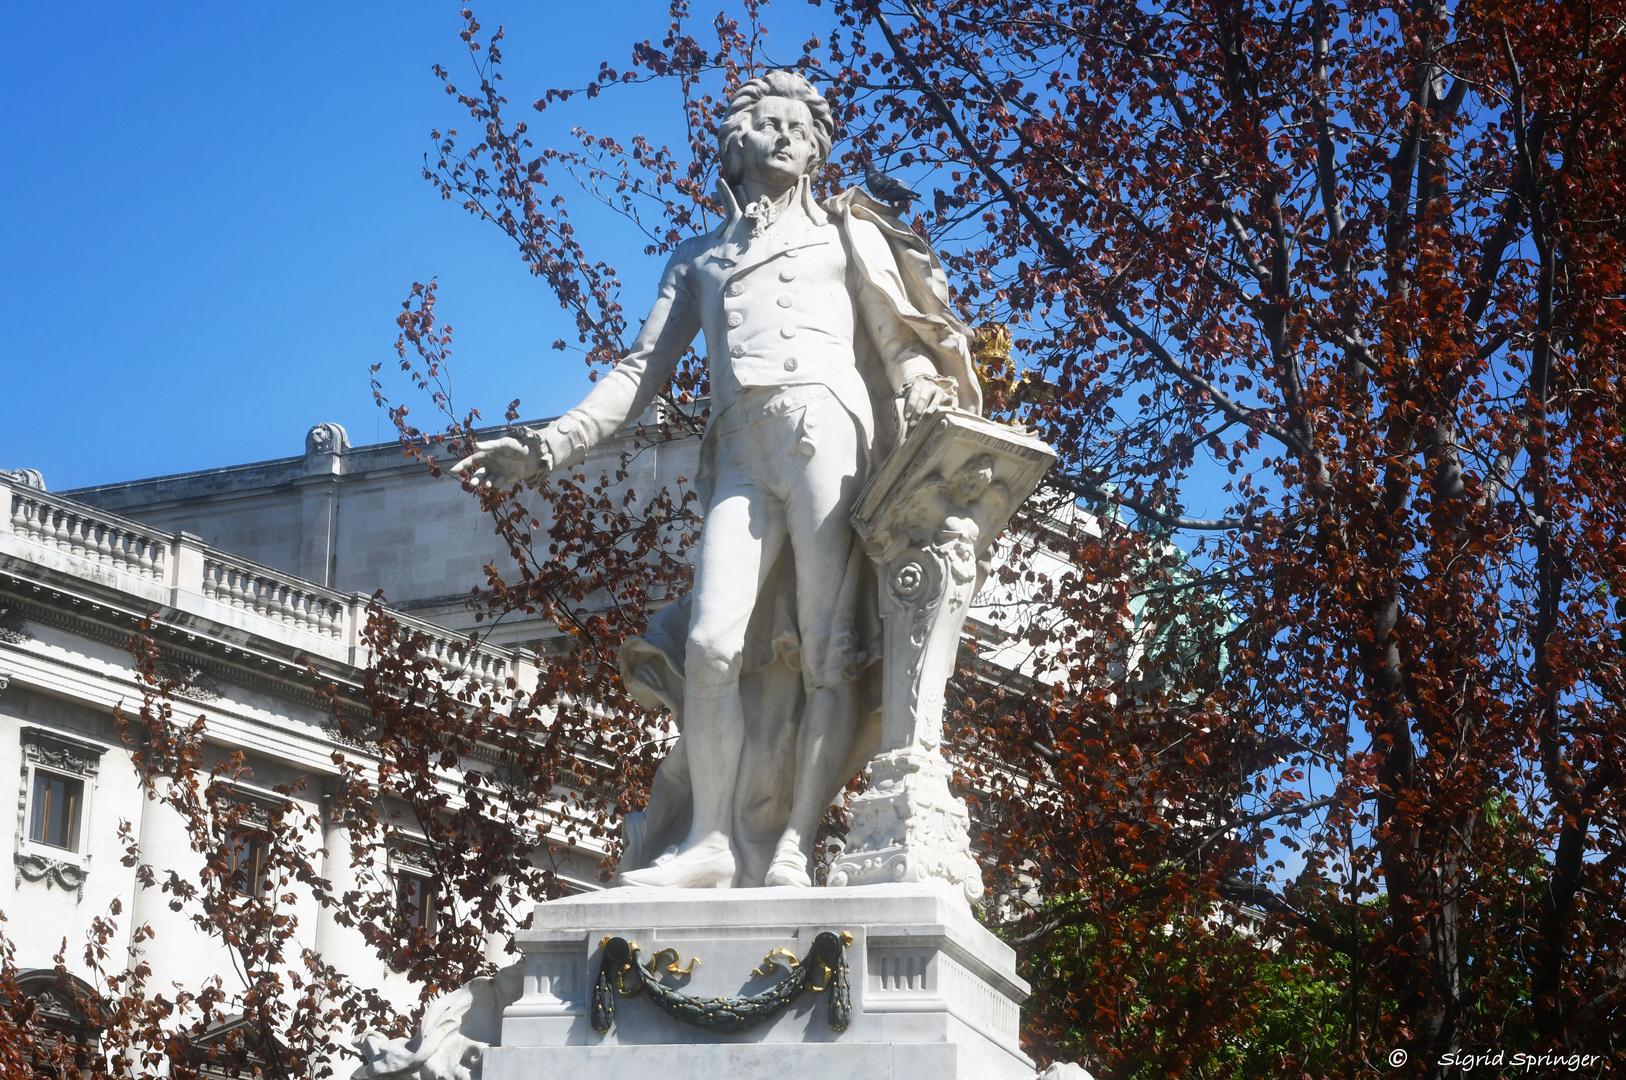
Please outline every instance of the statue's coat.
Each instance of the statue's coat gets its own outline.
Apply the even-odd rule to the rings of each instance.
[[[881,640],[872,563],[856,543],[841,588],[835,626],[807,638],[829,642],[826,656],[803,656],[801,628],[797,626],[794,559],[787,543],[760,594],[747,635],[740,687],[748,723],[734,805],[734,841],[741,857],[740,886],[760,885],[787,818],[795,773],[796,735],[807,683],[834,678],[862,679],[858,732],[848,757],[846,775],[853,775],[874,752],[879,734],[879,689],[873,677]],[[928,359],[935,374],[952,380],[959,408],[981,414],[981,394],[970,352],[971,331],[951,310],[946,275],[930,246],[887,207],[854,187],[820,203],[811,199],[803,182],[802,205],[815,224],[834,223],[845,247],[855,307],[885,310],[916,339],[908,353]],[[629,639],[621,649],[621,670],[629,693],[647,708],[667,707],[682,728],[684,644],[689,630],[690,604],[687,595],[655,614],[643,636]],[[623,871],[644,866],[687,835],[691,810],[687,758],[681,737],[657,772],[646,811],[628,816]],[[894,392],[897,372],[889,372],[861,318],[854,338],[855,358],[869,394],[868,407],[849,405],[870,443],[870,462],[879,463],[899,441],[902,423]],[[718,196],[733,213],[716,231],[687,242],[674,259],[714,257],[740,214],[729,186],[721,184]],[[702,507],[710,504],[713,482],[709,434],[696,481]],[[714,426],[720,410],[714,396]]]

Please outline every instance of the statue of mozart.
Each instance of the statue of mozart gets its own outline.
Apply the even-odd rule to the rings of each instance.
[[[877,747],[880,700],[875,677],[880,651],[875,569],[857,541],[850,516],[867,480],[915,420],[946,408],[981,414],[968,328],[951,312],[945,275],[930,247],[887,207],[854,188],[819,202],[809,184],[830,154],[834,130],[829,106],[805,78],[775,70],[738,88],[719,134],[724,221],[709,233],[681,242],[666,266],[655,302],[633,347],[578,406],[544,428],[482,443],[458,465],[487,483],[538,482],[553,470],[582,462],[588,450],[640,415],[666,385],[695,334],[704,331],[712,407],[696,480],[705,514],[691,593],[656,613],[646,634],[625,644],[621,658],[626,686],[639,702],[671,709],[682,737],[657,772],[647,810],[629,817],[620,884],[683,887],[809,886],[816,830],[826,809]]]

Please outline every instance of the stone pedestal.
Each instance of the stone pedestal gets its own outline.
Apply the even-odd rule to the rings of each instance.
[[[961,897],[942,884],[900,884],[847,889],[651,890],[625,888],[538,905],[532,927],[516,937],[524,958],[522,995],[502,1013],[501,1044],[484,1051],[483,1080],[527,1080],[540,1076],[567,1076],[575,1080],[635,1076],[672,1080],[810,1076],[864,1080],[1033,1080],[1033,1065],[1018,1046],[1019,1006],[1029,989],[1015,973],[1015,953],[972,919]],[[591,1001],[606,939],[619,937],[635,943],[644,964],[666,949],[678,952],[676,965],[666,953],[655,968],[664,984],[696,998],[739,997],[759,993],[788,976],[784,964],[757,975],[772,949],[806,959],[814,938],[823,931],[852,935],[847,951],[852,1014],[844,1031],[831,1028],[825,992],[805,989],[780,1012],[745,1030],[719,1032],[689,1025],[662,1011],[646,992],[616,997],[614,1023],[602,1034],[592,1026]],[[667,971],[699,960],[687,975]]]

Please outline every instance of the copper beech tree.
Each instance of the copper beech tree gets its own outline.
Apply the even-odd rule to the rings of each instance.
[[[526,93],[533,110],[584,116],[567,146],[538,146],[501,80],[501,38],[464,11],[469,77],[436,71],[472,125],[436,131],[424,174],[451,201],[502,230],[573,321],[588,365],[613,364],[632,335],[617,276],[570,215],[578,204],[620,212],[645,233],[649,259],[715,224],[715,129],[729,89],[767,67],[799,67],[827,93],[842,129],[823,189],[855,183],[867,158],[930,194],[910,218],[946,260],[963,316],[982,328],[978,353],[992,414],[1037,429],[1062,455],[998,572],[1008,635],[1028,651],[1016,670],[965,651],[950,728],[992,892],[981,914],[1017,946],[1034,987],[1024,1038],[1038,1060],[1079,1060],[1103,1077],[1454,1075],[1454,1054],[1543,1052],[1603,1075],[1626,1007],[1621,650],[1626,619],[1622,337],[1626,330],[1626,4],[1547,1],[1417,5],[1296,0],[1190,4],[836,0],[792,13],[806,40],[770,36],[775,9],[753,2],[698,20],[676,0],[666,20],[584,86]],[[662,730],[620,692],[614,650],[684,578],[698,512],[688,490],[632,491],[620,475],[556,477],[540,491],[475,492],[513,554],[470,598],[482,617],[542,613],[566,631],[534,694],[475,692],[378,608],[370,632],[379,656],[362,687],[330,687],[336,725],[370,752],[369,766],[348,764],[331,813],[347,815],[359,858],[379,850],[408,807],[429,842],[447,917],[434,937],[395,926],[384,892],[329,895],[287,819],[271,863],[359,924],[433,993],[484,969],[480,939],[558,888],[550,853],[587,831],[613,840],[617,816],[641,801]],[[195,902],[208,925],[237,937],[257,993],[234,1060],[317,1061],[318,1033],[392,1021],[381,1004],[320,963],[259,944],[288,939],[268,909],[254,935],[232,929],[243,905],[213,905],[207,880]],[[420,432],[380,385],[407,448],[434,470],[467,448],[478,414],[454,411],[433,285],[415,287],[400,316],[402,370],[440,420]],[[160,685],[136,726],[155,773],[204,778],[166,791],[207,829],[210,764],[173,759],[203,733],[167,715]],[[688,143],[589,130],[596,100],[665,86]],[[105,1046],[157,1047],[151,991],[109,974],[94,1005]],[[704,427],[704,369],[695,358],[674,379],[659,440]],[[24,1007],[0,1031],[0,1061],[43,1045]],[[207,1033],[195,1000],[187,1039]]]

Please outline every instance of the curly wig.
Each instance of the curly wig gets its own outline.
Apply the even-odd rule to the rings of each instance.
[[[719,144],[722,176],[731,184],[739,184],[742,174],[738,155],[753,107],[766,97],[780,97],[802,102],[812,117],[815,155],[807,170],[809,175],[816,174],[829,158],[834,136],[834,123],[830,106],[806,78],[792,71],[774,70],[741,85],[732,98],[719,131]]]

